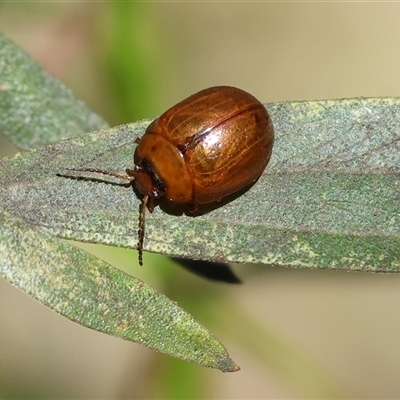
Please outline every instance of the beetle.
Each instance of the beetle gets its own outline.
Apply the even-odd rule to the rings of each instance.
[[[138,192],[143,195],[140,213],[138,250],[140,266],[143,262],[142,257],[145,223],[145,210],[154,211],[154,201],[162,196],[166,196],[169,201],[178,204],[188,205],[193,214],[199,205],[216,202],[250,185],[260,177],[270,160],[274,139],[274,131],[271,119],[265,107],[252,95],[238,88],[227,86],[218,86],[209,88],[196,93],[173,106],[150,124],[141,138],[135,140],[138,144],[135,155],[135,165],[133,169],[126,169],[126,175],[90,168],[72,170],[101,173],[133,182]]]

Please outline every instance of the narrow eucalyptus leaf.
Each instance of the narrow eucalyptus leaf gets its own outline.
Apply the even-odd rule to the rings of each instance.
[[[240,197],[202,216],[194,217],[170,215],[159,208],[146,219],[145,250],[181,257],[221,262],[254,262],[286,266],[379,271],[400,271],[400,99],[357,99],[307,102],[289,102],[266,104],[275,125],[276,141],[270,165],[256,184]],[[136,247],[139,201],[132,188],[102,175],[74,173],[63,168],[93,167],[123,173],[126,167],[133,167],[134,139],[142,135],[149,121],[135,123],[87,134],[0,160],[0,202],[6,209],[62,237],[84,241],[131,247]],[[79,174],[92,179],[77,179]]]
[[[83,101],[77,99],[71,91],[47,72],[19,47],[0,33],[0,133],[5,134],[15,146],[24,149],[53,142],[79,134],[107,127],[107,123],[88,108]]]
[[[141,343],[151,348],[178,358],[207,367],[219,369],[225,372],[235,371],[239,369],[229,357],[224,347],[213,335],[176,304],[141,281],[115,268],[87,253],[45,232],[6,212],[0,212],[0,275],[45,305],[69,319],[89,328],[127,340]]]

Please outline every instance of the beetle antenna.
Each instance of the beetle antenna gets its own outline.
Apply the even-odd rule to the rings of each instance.
[[[124,175],[99,169],[93,168],[65,168],[66,170],[80,172],[92,172],[110,176],[125,180],[133,181],[135,177],[128,175]]]
[[[138,234],[138,253],[139,265],[142,266],[143,264],[143,244],[144,240],[145,220],[146,210],[149,197],[148,195],[145,195],[142,200],[140,207],[139,227]]]

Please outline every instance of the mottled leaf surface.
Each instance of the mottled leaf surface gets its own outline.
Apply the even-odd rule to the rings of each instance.
[[[24,221],[6,212],[0,212],[0,275],[22,290],[53,310],[84,326],[128,340],[135,341],[162,352],[207,367],[216,368],[226,372],[238,370],[237,366],[229,357],[225,349],[215,337],[175,303],[153,289],[141,281],[128,275],[93,256],[45,232],[31,226]]]
[[[159,208],[147,218],[144,249],[173,256],[222,262],[254,262],[286,266],[379,271],[400,271],[400,99],[372,99],[290,102],[266,104],[275,125],[276,141],[271,162],[258,182],[240,197],[202,216],[194,217],[170,215]],[[133,167],[134,139],[142,135],[149,121],[142,121],[80,136],[25,152],[1,161],[0,170],[0,201],[6,209],[64,238],[129,247],[136,247],[139,200],[131,188],[103,175],[73,173],[62,168],[94,167],[123,173],[125,167]],[[80,175],[95,178],[91,180],[75,179]]]

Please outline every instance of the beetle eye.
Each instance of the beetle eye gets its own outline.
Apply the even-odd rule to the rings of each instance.
[[[154,187],[152,191],[152,195],[154,198],[158,198],[160,196],[160,192],[159,192],[158,188]]]

